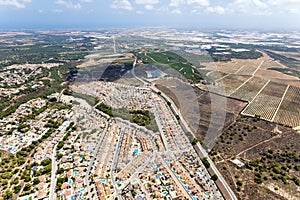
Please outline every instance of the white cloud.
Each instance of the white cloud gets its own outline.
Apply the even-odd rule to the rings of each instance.
[[[202,10],[206,8],[210,5],[210,0],[170,0],[169,4],[168,5],[168,10],[171,10],[171,13],[181,14],[183,9],[183,12],[187,12],[195,14],[201,13],[201,9]]]
[[[182,5],[187,5],[201,7],[206,7],[210,5],[210,1],[208,0],[170,0],[169,6],[174,7],[178,7]]]
[[[219,6],[214,6],[216,7],[208,7],[206,10],[211,13],[219,14],[222,15],[220,14],[225,14],[225,9],[223,7]]]
[[[10,6],[18,8],[25,8],[25,6],[26,4],[31,2],[31,0],[0,0],[0,6],[2,5],[6,6]]]
[[[187,0],[187,4],[189,5],[193,5],[201,7],[206,7],[210,5],[210,1],[208,0]]]
[[[152,5],[148,4],[150,5],[145,5],[145,9],[148,10],[152,10],[153,9],[153,5]]]
[[[152,5],[157,4],[161,1],[159,0],[135,0],[135,3],[141,5],[146,5],[143,7],[147,10],[151,10],[155,7]]]
[[[135,3],[138,4],[145,4],[150,5],[159,3],[159,0],[135,0]]]
[[[229,3],[227,8],[230,13],[238,13],[256,15],[266,15],[270,14],[271,7],[269,6],[267,2],[260,0],[234,0],[233,2]]]
[[[229,3],[228,7],[229,9],[232,13],[244,13],[250,8],[251,0],[234,0],[233,2]]]
[[[268,0],[267,4],[271,6],[272,6],[272,8],[278,9],[280,13],[296,14],[300,14],[300,0]]]
[[[111,8],[116,9],[132,10],[133,8],[131,4],[128,0],[114,0],[111,5]]]
[[[268,5],[260,0],[252,0],[255,6],[259,7],[260,8],[267,8],[268,6]]]
[[[300,0],[268,0],[267,4],[271,5],[284,6],[288,6],[292,5],[294,6],[298,6],[299,9],[300,5]]]
[[[73,3],[73,1],[69,0],[56,0],[55,3],[56,4],[63,5],[67,8],[72,9],[79,9],[81,8],[81,4],[79,3]]]
[[[185,0],[171,0],[169,4],[169,6],[174,7],[179,7],[180,5],[185,3]]]
[[[239,13],[253,15],[269,15],[281,13],[292,13],[297,14],[299,9],[300,9],[300,0],[233,0],[226,8],[229,12],[230,13]]]

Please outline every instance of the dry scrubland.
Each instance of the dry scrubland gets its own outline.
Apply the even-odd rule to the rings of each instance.
[[[300,169],[300,151],[298,143],[300,140],[300,134],[289,128],[253,118],[246,118],[244,117],[237,120],[238,121],[226,129],[211,153],[213,159],[216,163],[218,168],[230,185],[238,195],[240,199],[300,199],[299,185]],[[237,157],[243,160],[246,166],[240,168],[229,161]],[[282,131],[282,134],[278,134],[277,130]]]

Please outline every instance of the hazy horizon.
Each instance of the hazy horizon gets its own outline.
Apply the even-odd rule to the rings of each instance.
[[[192,28],[209,30],[216,29],[245,30],[272,31],[279,31],[300,30],[300,25],[297,21],[300,17],[300,0],[231,0],[227,2],[215,0],[114,0],[110,1],[84,0],[44,0],[43,2],[35,0],[0,0],[0,30],[23,29],[35,30],[38,29],[90,29],[123,28],[158,27],[179,28]]]

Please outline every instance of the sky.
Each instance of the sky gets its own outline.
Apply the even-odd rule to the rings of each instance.
[[[155,27],[192,28],[207,29],[268,30],[293,30],[300,31],[300,0],[0,0],[0,29],[4,30],[13,29],[69,29],[78,28],[87,29],[110,28]]]

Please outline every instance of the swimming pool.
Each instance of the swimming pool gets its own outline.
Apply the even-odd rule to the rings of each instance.
[[[138,149],[134,149],[133,153],[138,154],[139,152],[139,150]]]
[[[74,171],[74,177],[79,173],[76,171]]]
[[[82,188],[78,191],[81,193],[85,192],[84,191],[84,188]]]

